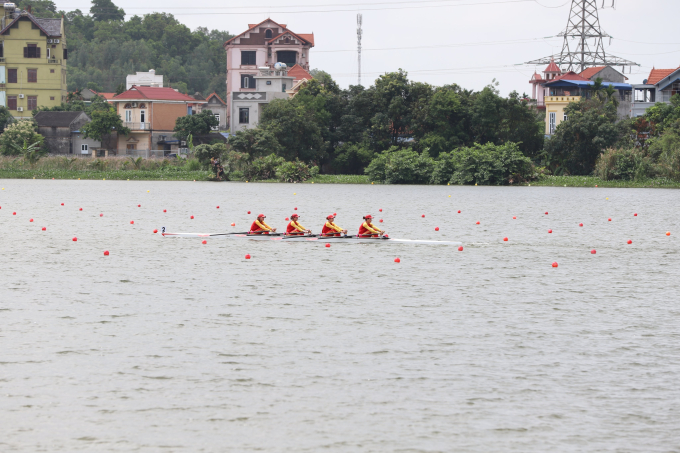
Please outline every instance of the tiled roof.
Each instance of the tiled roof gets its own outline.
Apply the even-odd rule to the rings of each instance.
[[[595,67],[590,67],[578,74],[582,77],[586,79],[589,79],[598,73],[606,67],[604,66],[593,66]]]
[[[208,102],[214,97],[221,102],[221,103],[226,105],[226,102],[219,97],[214,91],[212,94],[210,94],[206,100]]]
[[[647,80],[647,84],[655,85],[678,69],[679,68],[669,69],[657,69],[653,68],[650,72]]]
[[[271,39],[267,42],[273,42],[278,39],[282,36],[286,34],[289,34],[294,37],[302,41],[308,42],[309,43],[313,45],[313,34],[311,43],[308,39],[303,38],[302,35],[300,35],[296,34],[289,30],[287,30],[282,33]]]
[[[301,33],[297,35],[312,45],[313,48],[314,46],[314,35],[313,33],[309,34],[303,34]]]
[[[280,27],[284,30],[279,36],[284,33],[289,32],[294,36],[300,39],[309,43],[314,47],[314,38],[313,34],[296,34],[289,30],[287,28],[286,24],[280,24],[270,19],[267,19],[257,24],[248,24],[249,29],[231,38],[224,43],[225,45],[238,38],[242,36],[266,22],[269,21],[276,25]],[[273,38],[270,42],[279,37]]]
[[[560,68],[556,65],[553,59],[551,59],[551,61],[547,68],[543,71],[546,73],[559,73],[561,72]]]
[[[572,71],[570,71],[566,73],[556,77],[552,80],[549,81],[551,82],[561,80],[574,80],[585,81],[589,81],[589,80],[576,73]]]
[[[10,27],[23,18],[27,18],[37,26],[42,31],[48,36],[54,36],[58,37],[61,36],[61,19],[39,19],[23,10],[15,19],[7,23],[7,24],[0,32],[0,34],[4,34]]]
[[[530,81],[531,82],[538,81],[542,81],[544,80],[541,75],[536,72],[535,72],[532,77]]]
[[[80,111],[41,111],[36,114],[34,118],[39,126],[44,127],[69,127],[74,120],[85,112]]]
[[[304,79],[311,80],[313,77],[303,68],[300,65],[296,64],[288,70],[287,75],[295,78],[294,82]]]
[[[269,21],[282,28],[286,31],[288,29],[284,26],[286,25],[279,24],[274,21],[270,19],[265,19],[265,20],[257,24],[249,24],[249,29],[231,38],[224,43],[225,45],[238,38],[241,37],[255,28],[263,24],[264,23]]]
[[[94,93],[108,100],[109,100],[116,96],[116,93],[114,92],[96,92]]]
[[[185,101],[194,102],[206,102],[204,101],[199,101],[187,95],[174,90],[173,88],[165,87],[156,87],[134,86],[132,88],[118,95],[113,97],[113,100],[142,99],[155,100]]]

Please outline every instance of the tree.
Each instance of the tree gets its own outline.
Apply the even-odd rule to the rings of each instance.
[[[92,0],[92,7],[89,9],[94,21],[123,21],[125,17],[125,13],[123,9],[118,7],[110,0]]]
[[[282,147],[281,155],[288,160],[300,159],[306,162],[319,161],[324,155],[324,142],[320,128],[312,112],[297,104],[287,99],[275,99],[263,108],[260,120],[260,127],[271,132]]]
[[[202,135],[209,134],[212,127],[216,127],[220,124],[215,117],[211,110],[203,110],[201,113],[177,118],[174,130],[174,136],[181,139],[185,139],[189,135]]]
[[[251,158],[280,153],[282,149],[275,136],[270,130],[258,128],[247,129],[233,133],[229,138],[229,144],[233,150],[243,153],[247,153]]]
[[[123,126],[122,119],[114,109],[111,107],[106,109],[94,110],[91,113],[92,121],[87,123],[82,127],[83,137],[86,138],[92,138],[98,141],[102,141],[103,138],[115,131],[120,135],[127,135],[130,133],[130,129]]]
[[[34,120],[20,120],[8,126],[0,137],[0,154],[10,156],[21,155],[21,148],[17,149],[16,144],[21,143],[26,143],[31,146],[35,144],[40,147],[44,144],[44,137],[37,133],[37,125]]]
[[[22,156],[27,163],[33,168],[40,158],[47,154],[47,149],[41,146],[43,144],[38,141],[34,143],[30,144],[24,141],[23,146],[19,146],[16,144],[12,144],[18,154]]]
[[[1,133],[5,130],[7,126],[14,122],[14,119],[10,112],[6,107],[2,106],[0,106],[0,133]]]

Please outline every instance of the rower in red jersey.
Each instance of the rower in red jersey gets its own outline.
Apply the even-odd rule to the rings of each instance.
[[[256,219],[251,226],[249,234],[268,234],[271,232],[276,232],[276,228],[273,228],[267,225],[263,220],[267,217],[263,214],[259,214]]]
[[[360,227],[358,235],[360,237],[378,237],[383,235],[384,231],[378,228],[372,224],[372,215],[368,215],[363,217],[364,221]]]
[[[312,234],[311,230],[305,228],[298,222],[299,216],[298,214],[294,214],[290,216],[291,220],[287,227],[286,234],[289,235],[297,235]]]
[[[322,230],[322,236],[341,236],[341,234],[347,235],[347,230],[343,229],[334,223],[335,216],[332,214],[327,216],[327,220]]]

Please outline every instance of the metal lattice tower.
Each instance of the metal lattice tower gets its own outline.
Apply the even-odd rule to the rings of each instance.
[[[623,73],[626,67],[641,66],[637,63],[611,55],[607,55],[604,50],[603,39],[612,37],[601,30],[599,20],[596,0],[572,0],[570,13],[566,29],[557,35],[564,37],[561,53],[525,63],[535,65],[548,64],[554,59],[555,63],[564,71],[570,71],[581,72],[591,66],[621,66]]]
[[[357,16],[357,31],[358,53],[358,85],[361,85],[361,50],[362,28],[362,15],[360,12]]]

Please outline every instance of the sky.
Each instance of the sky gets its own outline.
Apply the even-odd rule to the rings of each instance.
[[[512,91],[531,93],[530,79],[535,69],[540,73],[544,67],[529,66],[521,63],[560,52],[563,38],[554,37],[566,27],[572,0],[422,0],[418,1],[354,0],[294,0],[279,2],[254,0],[250,2],[205,0],[191,7],[181,0],[148,1],[142,6],[134,0],[113,0],[126,11],[126,18],[155,11],[170,13],[193,30],[201,26],[237,34],[247,30],[247,23],[257,23],[269,17],[298,33],[315,33],[315,46],[310,53],[310,66],[329,72],[342,87],[357,83],[357,12],[363,15],[362,85],[369,86],[379,75],[402,68],[409,73],[409,79],[438,85],[455,83],[466,89],[480,90],[496,79],[501,94],[506,95]],[[678,0],[597,0],[601,29],[613,37],[604,43],[606,53],[639,63],[627,76],[630,83],[642,83],[652,68],[674,68],[680,66],[680,38],[677,34],[677,15],[658,12],[676,10]],[[69,11],[77,8],[89,12],[90,3],[85,0],[56,1],[58,9]]]

